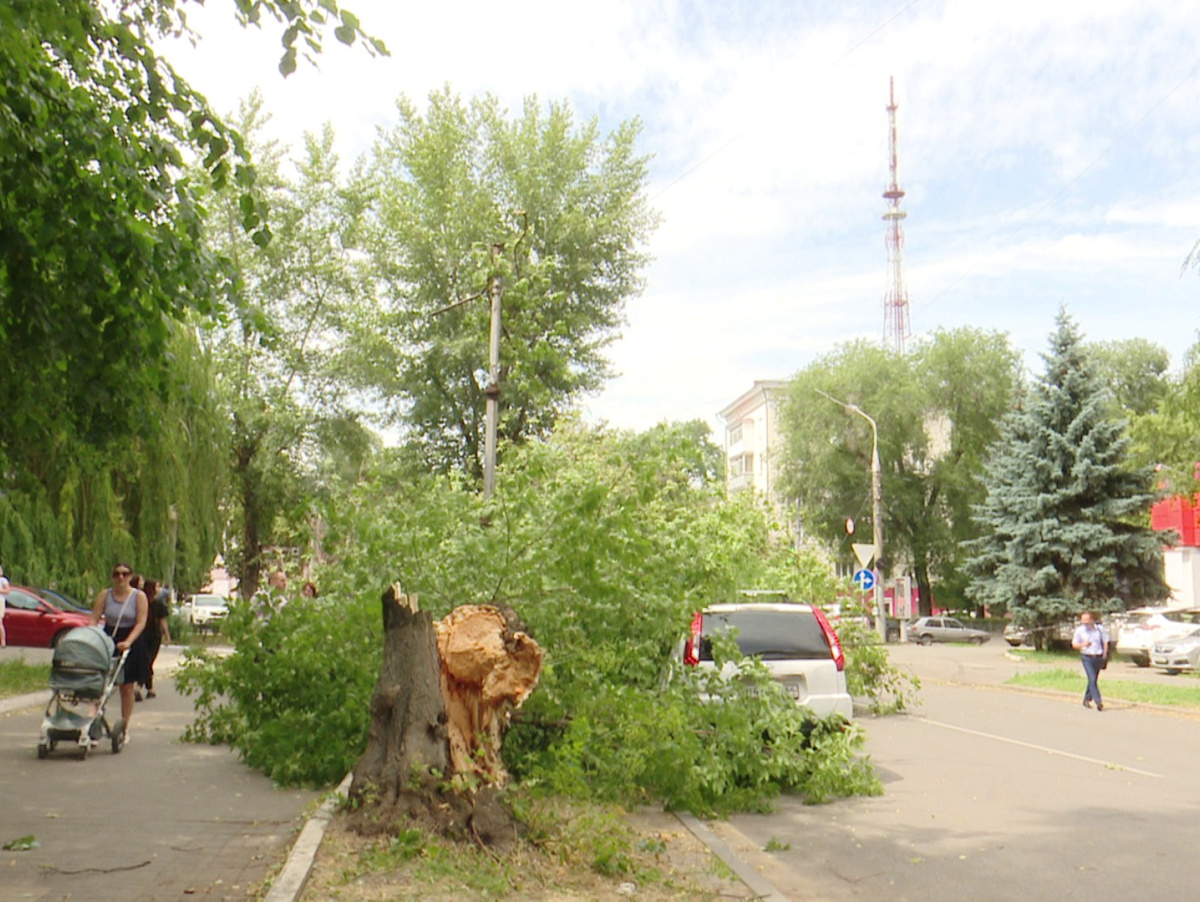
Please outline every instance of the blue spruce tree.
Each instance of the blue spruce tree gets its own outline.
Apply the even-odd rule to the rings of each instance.
[[[1149,526],[1149,508],[1155,498],[1150,470],[1134,468],[1128,463],[1124,420],[1112,419],[1105,389],[1089,359],[1076,326],[1063,310],[1059,312],[1043,375],[1002,423],[1001,437],[991,449],[984,479],[987,496],[974,515],[984,534],[970,545],[968,594],[979,603],[1011,611],[1018,624],[1045,628],[1085,610],[1114,611],[1164,599],[1170,593],[1162,572],[1162,541]]]

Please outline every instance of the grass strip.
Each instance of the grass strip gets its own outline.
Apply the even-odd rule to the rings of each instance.
[[[1166,685],[1102,678],[1101,691],[1105,698],[1175,707],[1200,709],[1200,685]],[[1017,675],[1007,681],[1007,685],[1032,687],[1082,694],[1086,686],[1086,680],[1081,671],[1057,668]]]
[[[50,664],[30,665],[21,660],[0,661],[0,699],[47,689],[49,680]]]

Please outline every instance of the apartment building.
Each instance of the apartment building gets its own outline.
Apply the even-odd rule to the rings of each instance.
[[[785,394],[787,382],[782,380],[756,380],[752,387],[718,413],[718,417],[724,425],[724,448],[726,455],[726,490],[731,494],[751,489],[756,490],[781,507],[781,500],[775,489],[777,474],[775,459],[780,443],[778,424],[778,408]]]

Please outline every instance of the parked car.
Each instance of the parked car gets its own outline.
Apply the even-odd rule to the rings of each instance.
[[[756,656],[799,705],[807,707],[819,718],[837,714],[851,720],[853,713],[853,701],[847,689],[844,654],[836,633],[823,611],[812,605],[788,602],[753,602],[714,605],[695,615],[689,633],[676,649],[676,662],[690,667],[715,668],[712,651],[712,637],[717,634],[731,634],[743,656]]]
[[[988,631],[967,627],[954,617],[922,617],[915,621],[908,631],[909,639],[926,646],[935,642],[966,642],[980,645],[991,639]]]
[[[88,625],[90,616],[79,611],[67,609],[42,595],[36,589],[24,587],[11,587],[8,594],[4,622],[7,644],[13,646],[53,648],[61,636],[71,629]]]
[[[1151,663],[1157,668],[1163,669],[1167,674],[1174,675],[1184,671],[1194,671],[1200,668],[1200,626],[1190,625],[1190,632],[1183,636],[1157,641],[1153,644],[1151,651]]]
[[[1033,645],[1034,641],[1034,633],[1029,627],[1010,621],[1005,627],[1003,633],[1003,637],[1008,644],[1013,647],[1018,647],[1024,645]]]
[[[61,609],[69,611],[76,611],[90,615],[92,609],[92,605],[86,605],[78,600],[57,590],[39,587],[32,590],[49,600]]]
[[[1151,651],[1155,644],[1184,636],[1200,624],[1199,615],[1194,610],[1175,606],[1150,606],[1131,610],[1124,615],[1122,628],[1115,646],[1115,654],[1131,659],[1138,667],[1148,667],[1151,663]]]
[[[200,628],[212,627],[228,614],[227,600],[220,595],[201,593],[197,593],[187,598],[180,607],[181,614],[185,615],[193,626]]]

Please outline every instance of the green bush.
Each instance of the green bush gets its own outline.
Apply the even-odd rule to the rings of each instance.
[[[369,701],[379,669],[380,649],[378,600],[370,609],[351,600],[328,596],[289,604],[266,621],[255,616],[247,602],[234,600],[224,624],[225,639],[234,649],[227,657],[192,648],[178,672],[178,685],[183,693],[196,695],[197,717],[184,735],[189,740],[229,744],[247,762],[283,785],[323,786],[339,782],[365,748]]]

